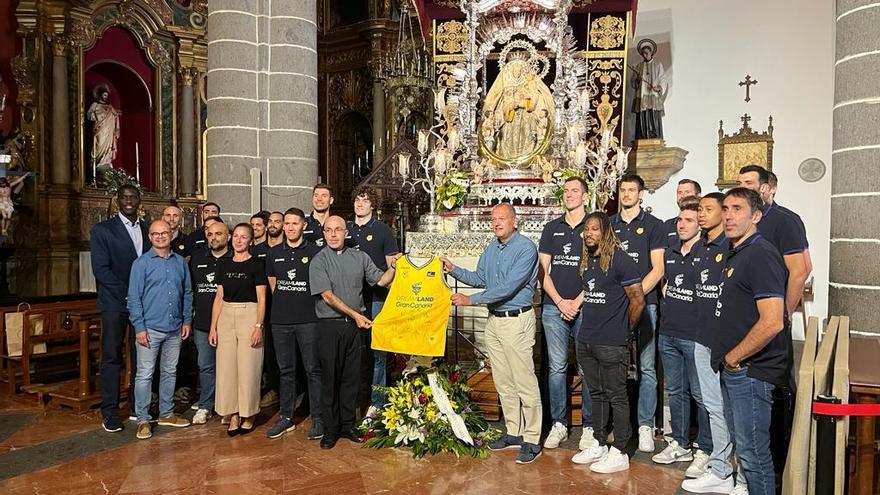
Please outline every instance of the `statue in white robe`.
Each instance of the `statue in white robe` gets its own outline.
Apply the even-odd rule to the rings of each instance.
[[[668,89],[667,77],[662,63],[653,57],[656,53],[656,43],[649,39],[642,39],[638,45],[638,50],[643,59],[636,67],[632,83],[635,93],[632,110],[636,115],[635,139],[663,139],[662,119],[664,112],[664,103]]]
[[[120,133],[120,120],[121,112],[112,106],[109,100],[109,90],[106,85],[102,84],[96,87],[93,93],[95,100],[87,111],[87,119],[93,123],[93,144],[91,154],[91,158],[94,167],[101,168],[112,167],[112,162],[117,156],[117,144]]]

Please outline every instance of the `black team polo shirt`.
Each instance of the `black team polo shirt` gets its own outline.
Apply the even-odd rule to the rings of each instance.
[[[185,258],[190,254],[189,244],[187,240],[187,236],[182,233],[183,232],[179,232],[176,238],[171,241],[171,248],[173,252]]]
[[[193,294],[193,305],[194,313],[192,323],[194,329],[202,331],[209,331],[212,315],[212,310],[217,288],[217,268],[220,260],[232,257],[233,251],[228,249],[222,257],[215,257],[210,250],[202,250],[193,254],[189,263]]]
[[[602,270],[599,256],[590,257],[585,268],[582,279],[584,297],[581,310],[583,315],[581,328],[578,334],[578,341],[586,344],[610,346],[626,346],[631,332],[628,320],[629,300],[624,287],[641,282],[641,276],[635,262],[619,247],[615,252],[607,273]]]
[[[660,333],[672,337],[694,341],[696,335],[697,325],[697,308],[695,302],[695,293],[694,258],[700,246],[700,241],[693,245],[690,252],[686,255],[681,253],[682,242],[680,238],[676,238],[666,250],[664,254],[666,286],[665,304],[660,327]]]
[[[390,227],[373,216],[365,225],[359,226],[353,221],[347,221],[348,235],[345,240],[345,245],[366,253],[377,267],[384,272],[388,269],[385,257],[399,253],[399,247]],[[376,286],[369,289],[370,301],[385,301],[389,290],[385,288]]]
[[[316,254],[323,249],[304,239],[298,247],[291,247],[286,241],[269,249],[266,259],[266,276],[276,278],[276,287],[272,297],[271,320],[272,325],[289,325],[309,323],[317,321],[315,306],[316,297],[312,295],[309,286],[309,270],[312,261]]]
[[[665,249],[668,245],[668,240],[662,221],[641,209],[639,214],[629,223],[624,222],[619,213],[612,216],[611,221],[616,235],[621,242],[621,246],[637,264],[638,270],[642,279],[651,271],[652,267],[650,252],[657,249]],[[660,284],[658,283],[653,290],[645,294],[646,304],[658,304],[658,295]]]
[[[710,347],[712,330],[715,324],[715,314],[720,288],[721,273],[726,266],[726,259],[730,243],[723,231],[714,240],[703,239],[693,249],[694,275],[696,292],[697,328],[695,341],[706,347]]]
[[[575,298],[581,292],[583,284],[579,268],[581,261],[583,249],[582,235],[586,218],[574,227],[569,226],[564,215],[546,224],[539,242],[538,252],[551,257],[549,275],[561,298],[570,300]],[[549,297],[545,294],[544,304],[551,304]]]
[[[720,369],[725,355],[744,339],[759,318],[756,300],[767,298],[785,298],[786,284],[788,273],[781,256],[775,247],[760,234],[756,233],[730,250],[719,281],[720,293],[716,309],[715,329],[711,336],[712,361],[714,369]],[[749,377],[780,386],[788,383],[790,331],[782,330],[766,346],[741,364],[747,371]]]
[[[320,247],[324,247],[324,237],[323,226],[314,216],[314,212],[311,212],[306,218],[306,225],[302,236],[308,241]]]
[[[758,224],[758,229],[762,236],[775,247],[782,256],[803,252],[808,246],[805,230],[797,217],[773,204],[763,208],[763,215],[761,220]]]

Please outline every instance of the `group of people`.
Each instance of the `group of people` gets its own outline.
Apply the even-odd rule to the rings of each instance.
[[[610,473],[629,469],[627,445],[632,435],[627,380],[638,380],[637,418],[639,451],[654,452],[658,389],[656,355],[662,360],[672,431],[667,446],[652,459],[659,464],[690,462],[682,489],[697,493],[769,494],[776,488],[770,448],[770,420],[774,388],[791,386],[791,314],[798,306],[811,265],[804,224],[795,213],[775,203],[776,177],[760,166],[742,167],[737,188],[702,195],[698,182],[684,178],[677,186],[678,216],[663,222],[641,208],[645,185],[638,175],[625,175],[618,184],[619,213],[585,212],[588,184],[574,176],[563,184],[564,215],[546,224],[538,247],[516,229],[516,209],[506,202],[493,207],[491,224],[496,239],[485,248],[473,272],[441,256],[444,272],[479,291],[452,294],[452,304],[488,306],[485,342],[504,417],[505,432],[489,449],[518,449],[516,463],[532,463],[545,448],[555,448],[568,438],[567,383],[570,339],[575,343],[577,370],[583,382],[582,432],[573,462],[590,465],[592,472]],[[130,323],[138,344],[134,399],[138,439],[151,436],[150,404],[153,369],[160,363],[158,424],[182,427],[191,423],[173,411],[172,394],[181,339],[194,338],[198,351],[200,391],[193,423],[205,423],[216,410],[231,436],[251,432],[259,409],[264,370],[277,366],[280,413],[266,434],[274,439],[295,428],[293,414],[296,397],[306,385],[312,419],[309,439],[321,439],[321,448],[332,448],[340,437],[360,442],[355,421],[365,331],[382,308],[400,253],[390,228],[374,217],[375,195],[366,187],[355,192],[353,222],[331,215],[332,190],[321,183],[314,188],[310,215],[297,208],[257,215],[229,230],[214,202],[202,206],[202,227],[189,236],[180,234],[180,210],[171,205],[148,229],[136,216],[140,201],[137,188],[124,186],[117,193],[119,215],[95,226],[91,235],[93,265],[104,328],[101,374],[102,412],[106,431],[119,431],[119,374],[125,329]],[[533,358],[537,324],[534,299],[539,276],[544,295],[540,320],[547,346],[550,429],[541,444],[543,409]],[[371,385],[385,385],[386,354],[373,351]],[[697,404],[697,449],[692,450],[690,400]],[[374,389],[370,399],[372,412],[383,406],[384,396]],[[296,378],[300,358],[307,378],[303,385]]]
[[[638,450],[653,453],[658,399],[656,356],[661,358],[672,427],[667,446],[651,458],[658,464],[689,462],[682,488],[693,493],[773,494],[776,488],[770,429],[774,388],[792,388],[791,315],[800,302],[811,265],[804,223],[797,214],[775,203],[777,178],[764,168],[752,165],[741,168],[737,188],[702,195],[699,183],[686,178],[677,185],[678,216],[663,222],[641,208],[645,185],[638,175],[625,175],[618,184],[619,213],[585,212],[588,186],[580,177],[568,178],[563,187],[564,215],[546,224],[537,248],[515,229],[515,210],[505,203],[494,208],[491,221],[497,239],[485,249],[474,272],[463,270],[444,257],[445,270],[456,279],[485,291],[468,296],[453,294],[454,305],[485,304],[489,310],[485,341],[505,420],[506,434],[489,446],[491,450],[518,449],[517,463],[532,463],[545,448],[555,448],[568,438],[567,401],[570,338],[574,338],[577,369],[583,380],[582,432],[573,463],[588,464],[593,472],[612,473],[629,469],[630,416],[638,421]],[[531,302],[539,276],[543,290],[542,325],[547,347],[550,428],[542,447],[542,403],[532,360],[536,319]],[[638,399],[631,412],[626,381],[638,380]],[[691,439],[691,399],[697,404],[696,450]]]
[[[134,381],[134,411],[139,439],[151,438],[153,419],[150,413],[154,371],[158,366],[158,425],[187,428],[192,422],[174,411],[174,394],[181,342],[192,336],[196,344],[200,391],[192,423],[205,424],[216,410],[231,437],[254,431],[263,385],[276,386],[280,410],[276,422],[267,431],[268,438],[277,438],[294,429],[293,414],[298,394],[307,388],[311,419],[310,439],[319,440],[321,448],[333,448],[340,437],[360,442],[355,423],[355,406],[361,386],[361,355],[372,319],[381,309],[400,254],[391,229],[374,217],[375,193],[367,187],[355,191],[354,220],[348,222],[330,213],[333,197],[330,187],[322,183],[313,188],[312,212],[307,215],[300,208],[254,214],[249,223],[239,223],[230,230],[214,202],[201,206],[202,228],[187,236],[180,233],[181,211],[176,205],[166,207],[161,218],[146,225],[138,218],[140,195],[137,188],[123,185],[117,192],[118,215],[95,226],[91,234],[91,255],[103,325],[101,380],[103,428],[110,433],[124,429],[119,412],[122,355],[126,329],[130,324],[136,341],[137,366]],[[385,385],[386,354],[374,351],[370,385]],[[372,408],[380,408],[385,399],[376,391],[371,398]],[[307,383],[298,383],[297,371],[301,359]]]

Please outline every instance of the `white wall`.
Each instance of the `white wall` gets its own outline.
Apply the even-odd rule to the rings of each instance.
[[[780,181],[778,202],[801,214],[807,228],[814,268],[814,302],[808,312],[821,318],[827,314],[831,148],[832,130],[834,36],[834,3],[825,0],[640,0],[638,6],[635,43],[643,37],[650,37],[659,44],[658,60],[671,65],[673,74],[663,124],[666,144],[689,150],[684,168],[653,194],[646,195],[645,202],[659,218],[665,219],[676,215],[675,188],[677,181],[686,177],[700,181],[704,192],[714,191],[717,177],[717,145],[719,120],[723,120],[726,134],[738,131],[744,112],[752,116],[751,127],[758,131],[766,130],[768,114],[774,118],[774,145],[773,168]],[[798,177],[797,166],[808,157],[820,158],[828,169],[823,180],[807,184]],[[751,102],[744,102],[744,90],[736,84],[748,73],[760,82],[752,87]],[[632,51],[631,66],[640,61]]]

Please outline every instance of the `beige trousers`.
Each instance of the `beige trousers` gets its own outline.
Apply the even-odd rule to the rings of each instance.
[[[498,317],[490,315],[488,319],[485,332],[487,349],[494,383],[500,399],[508,435],[522,436],[524,442],[539,445],[542,422],[542,407],[537,377],[535,373],[533,355],[536,328],[535,311],[533,310],[514,317]]]
[[[215,411],[221,415],[238,414],[243,417],[251,417],[259,412],[261,377],[264,350],[262,344],[255,348],[251,347],[251,337],[256,321],[257,303],[229,303],[224,300],[217,324],[218,340],[216,354],[216,392]]]

